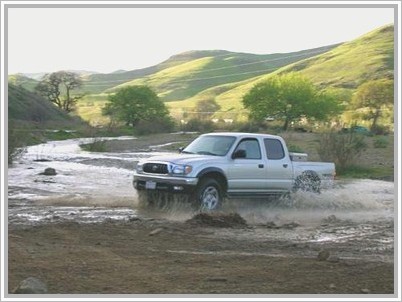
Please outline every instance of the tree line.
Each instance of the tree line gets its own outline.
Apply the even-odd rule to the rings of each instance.
[[[384,110],[392,109],[394,101],[393,86],[393,81],[384,79],[369,81],[360,85],[352,96],[343,94],[333,89],[321,90],[307,78],[295,73],[275,75],[257,84],[245,94],[242,100],[244,106],[249,112],[249,119],[255,121],[263,121],[270,118],[283,122],[282,127],[285,131],[292,123],[304,120],[311,122],[318,122],[327,121],[341,114],[347,109],[353,110],[355,117],[370,122],[371,131],[376,128]],[[114,94],[109,95],[107,104],[101,112],[114,120],[135,128],[143,121],[149,122],[151,127],[153,123],[172,124],[167,107],[154,91],[149,86],[128,86],[120,89]],[[66,112],[72,112],[78,100],[85,96],[77,92],[82,87],[82,81],[79,75],[69,71],[59,71],[45,76],[36,87],[36,91],[48,100]],[[196,104],[197,118],[204,119],[221,108],[213,98],[201,100]]]

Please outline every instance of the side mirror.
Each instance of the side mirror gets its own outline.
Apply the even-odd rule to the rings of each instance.
[[[181,152],[183,151],[185,147],[181,147],[178,149],[179,153],[183,153]]]
[[[232,155],[232,159],[241,158],[246,158],[246,150],[242,149],[239,149],[235,151]]]

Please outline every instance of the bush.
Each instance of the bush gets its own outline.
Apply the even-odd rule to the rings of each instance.
[[[213,131],[215,126],[213,122],[208,120],[200,120],[202,119],[192,118],[194,119],[190,119],[187,123],[182,125],[182,131],[194,131],[204,133]]]
[[[300,146],[291,144],[289,145],[288,146],[288,150],[289,152],[300,153],[305,153],[305,152]]]
[[[387,147],[389,143],[387,138],[385,137],[379,137],[375,139],[373,143],[374,148],[385,148]]]
[[[366,149],[367,145],[365,141],[365,137],[362,135],[354,132],[340,133],[330,132],[328,133],[324,133],[320,138],[320,144],[317,150],[321,160],[326,161],[330,161],[335,163],[337,167],[343,170],[349,165],[353,164],[358,156]]]
[[[247,122],[245,123],[236,123],[235,127],[236,126],[238,130],[238,131],[243,132],[255,133],[259,132],[260,128],[260,126],[258,123],[252,122]]]
[[[80,145],[81,149],[91,152],[106,152],[106,141],[101,139],[102,138],[95,137],[93,138],[91,143],[83,144]]]
[[[26,152],[27,138],[26,131],[25,133],[23,129],[17,130],[15,129],[12,124],[9,125],[8,134],[8,165],[11,165],[15,160],[19,158]]]
[[[143,120],[137,123],[135,127],[134,128],[134,134],[137,135],[145,135],[161,133],[168,133],[174,131],[175,127],[175,125],[174,121],[170,118],[164,117],[166,118],[156,119],[151,121],[147,120]]]
[[[389,133],[390,132],[388,127],[379,125],[375,125],[375,126],[371,128],[371,133],[375,135],[388,135]]]

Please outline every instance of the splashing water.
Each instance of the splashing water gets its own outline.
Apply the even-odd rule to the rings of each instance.
[[[18,205],[24,206],[25,211],[34,211],[42,207],[42,212],[52,207],[95,207],[114,208],[119,207],[131,209],[130,215],[141,213],[145,215],[158,215],[167,219],[182,221],[191,217],[194,213],[194,209],[180,201],[175,201],[171,203],[161,211],[154,211],[150,209],[138,209],[138,198],[132,186],[132,170],[136,161],[141,158],[155,155],[155,153],[140,152],[130,153],[93,153],[81,150],[78,145],[91,139],[78,139],[53,142],[30,147],[22,159],[13,167],[8,170],[9,200],[9,215],[21,214],[21,209],[15,210]],[[227,200],[222,210],[228,212],[236,212],[246,219],[250,224],[256,224],[268,221],[299,221],[305,224],[319,222],[324,218],[330,215],[335,215],[343,219],[351,219],[355,221],[363,221],[371,219],[382,219],[393,220],[394,190],[394,183],[390,182],[371,180],[357,180],[345,182],[337,182],[333,188],[324,190],[319,194],[304,192],[292,193],[289,199],[274,200]],[[56,169],[58,175],[52,176],[39,175],[48,166]]]

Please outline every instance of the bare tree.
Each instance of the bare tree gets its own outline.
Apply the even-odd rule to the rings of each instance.
[[[69,112],[73,111],[76,103],[84,95],[80,94],[73,94],[73,90],[80,88],[82,86],[82,82],[78,74],[72,72],[64,71],[60,71],[46,75],[42,81],[36,86],[36,91],[43,96],[63,110]]]

